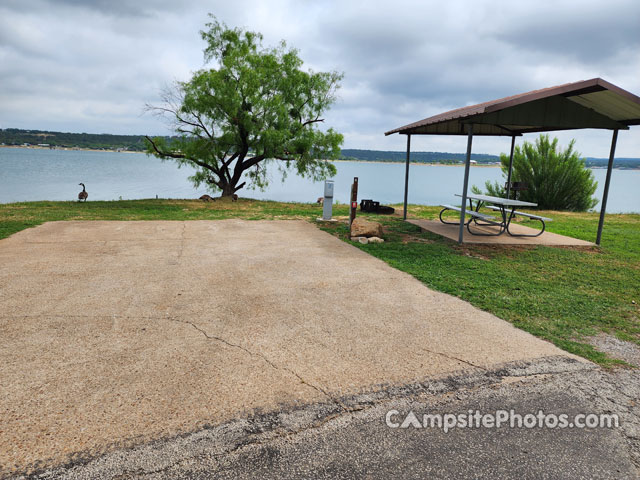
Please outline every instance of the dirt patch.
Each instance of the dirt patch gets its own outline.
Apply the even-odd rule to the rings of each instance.
[[[435,242],[431,239],[420,237],[415,235],[404,233],[399,233],[391,231],[387,229],[383,229],[384,235],[394,235],[398,237],[403,244],[416,243],[420,243],[431,244]]]
[[[468,249],[464,248],[460,248],[462,249],[459,249],[460,253],[468,257],[486,261],[489,261],[490,259],[491,258],[478,252],[472,251]]]
[[[601,334],[586,339],[589,344],[613,358],[624,361],[636,367],[640,367],[640,346],[637,345],[631,342],[621,340],[611,335],[604,333],[599,333]]]

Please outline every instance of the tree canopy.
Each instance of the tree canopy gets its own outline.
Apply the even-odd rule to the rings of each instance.
[[[303,62],[295,49],[288,49],[284,41],[274,48],[262,47],[262,34],[228,27],[214,18],[200,34],[206,43],[204,63],[212,66],[195,72],[189,81],[179,82],[164,92],[164,105],[147,107],[152,111],[168,118],[177,136],[169,142],[164,138],[147,138],[147,152],[163,159],[173,159],[181,165],[188,164],[198,169],[191,179],[195,186],[206,184],[211,191],[221,191],[223,196],[230,196],[247,184],[263,189],[268,183],[267,165],[276,163],[283,177],[290,171],[317,180],[336,174],[335,166],[326,160],[339,158],[343,136],[332,129],[321,130],[318,126],[323,121],[322,114],[335,102],[342,75],[337,72],[315,72],[302,70]]]
[[[529,189],[519,192],[518,199],[537,203],[540,209],[556,210],[585,211],[592,208],[598,203],[597,199],[592,197],[597,187],[592,170],[586,168],[585,161],[578,152],[574,151],[575,139],[563,150],[559,150],[557,137],[550,141],[548,134],[543,134],[536,139],[535,144],[525,141],[522,147],[516,146],[514,150],[512,178],[513,182],[525,182]],[[504,197],[506,193],[505,188],[497,183],[486,182],[485,186],[489,195]],[[508,174],[509,156],[503,153],[500,157],[502,172],[506,180]]]

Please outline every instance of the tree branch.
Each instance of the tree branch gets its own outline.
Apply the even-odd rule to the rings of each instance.
[[[179,159],[186,159],[185,155],[183,154],[176,154],[172,152],[164,152],[158,149],[158,148],[156,144],[149,136],[145,136],[145,137],[150,143],[154,151],[159,155],[165,157],[167,157]]]
[[[210,140],[214,141],[213,132],[210,133],[199,115],[197,114],[193,114],[198,121],[200,125],[200,126],[209,138]]]
[[[236,158],[238,158],[239,153],[234,153],[229,159],[225,161],[223,159],[222,163],[225,167],[230,165]],[[226,153],[225,151],[225,155],[226,157]]]
[[[256,165],[262,161],[266,158],[264,155],[259,155],[252,158],[243,164],[243,171],[248,169],[253,166]]]
[[[213,172],[220,177],[220,171],[216,168],[206,163],[192,158],[188,158],[183,154],[177,154],[173,152],[164,152],[159,149],[155,143],[148,135],[144,137],[149,141],[153,148],[156,153],[161,156],[179,159],[183,159],[194,163],[199,166]]]
[[[324,122],[324,119],[321,119],[317,118],[313,120],[309,120],[302,123],[302,127],[303,127],[307,125],[319,122]]]
[[[229,165],[238,157],[238,153],[234,153],[228,160],[224,160],[220,163],[222,163],[222,170],[225,174],[229,182],[230,181],[232,180],[231,174],[229,170]]]
[[[154,111],[165,113],[170,113],[176,118],[178,122],[184,124],[189,125],[196,128],[202,129],[211,140],[215,140],[212,135],[202,121],[199,115],[195,113],[187,112],[194,116],[197,121],[189,120],[182,117],[179,112],[179,108],[175,107],[171,108],[147,105],[147,109]]]

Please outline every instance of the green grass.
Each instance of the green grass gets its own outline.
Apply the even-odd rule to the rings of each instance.
[[[640,215],[607,215],[601,248],[573,248],[458,245],[403,221],[398,217],[376,217],[385,227],[385,244],[353,245],[412,275],[430,287],[459,297],[512,323],[522,329],[552,342],[561,348],[606,366],[619,363],[587,344],[584,338],[602,331],[640,345]],[[189,220],[237,218],[250,219],[314,219],[322,213],[319,205],[257,201],[241,199],[237,202],[204,202],[192,200],[151,200],[100,202],[37,202],[0,205],[0,238],[47,221],[64,220]],[[591,241],[595,238],[598,215],[588,213],[541,212],[555,220],[547,225],[549,231]],[[411,206],[409,215],[418,218],[436,218],[439,209],[435,207]],[[347,227],[343,222],[320,227],[349,242]],[[334,206],[334,215],[348,215],[347,205]]]
[[[230,218],[255,219],[269,219],[292,218],[311,219],[321,215],[321,206],[315,204],[287,203],[241,199],[236,202],[227,201],[205,202],[197,200],[173,200],[159,199],[120,201],[58,202],[49,201],[5,204],[0,204],[0,239],[27,228],[39,225],[49,221],[74,220],[214,220]],[[337,215],[348,215],[347,205],[336,205],[333,213]]]

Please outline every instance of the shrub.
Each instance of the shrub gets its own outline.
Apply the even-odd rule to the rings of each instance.
[[[567,148],[561,151],[558,147],[558,139],[549,140],[549,135],[545,134],[536,139],[535,144],[525,141],[522,147],[516,146],[514,150],[512,181],[526,182],[528,189],[518,193],[519,200],[537,203],[539,209],[556,210],[583,211],[591,209],[598,203],[597,199],[592,197],[597,187],[592,171],[585,166],[585,161],[573,148],[576,140],[572,140]],[[497,182],[492,183],[487,181],[485,185],[488,195],[506,197],[505,187]],[[500,155],[501,167],[505,181],[508,175],[509,157],[506,153]]]

